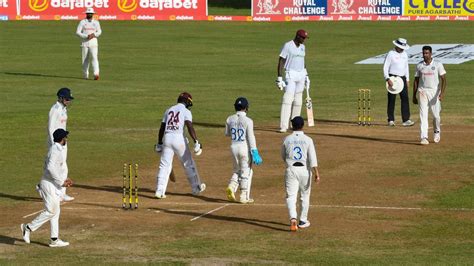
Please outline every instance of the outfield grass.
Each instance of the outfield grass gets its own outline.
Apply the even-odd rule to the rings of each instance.
[[[346,122],[356,121],[357,88],[372,88],[372,111],[375,124],[385,124],[386,92],[383,88],[382,65],[354,65],[354,62],[383,53],[392,48],[391,41],[400,36],[407,38],[410,44],[443,43],[474,43],[474,22],[329,22],[307,23],[249,23],[102,21],[103,34],[99,40],[101,80],[97,82],[81,79],[81,63],[79,41],[74,34],[76,22],[47,22],[16,21],[0,23],[0,125],[0,170],[0,206],[27,206],[19,197],[35,197],[34,184],[39,180],[46,150],[46,128],[48,112],[60,87],[66,86],[72,89],[75,99],[69,111],[68,128],[71,132],[68,159],[71,177],[81,183],[93,182],[119,175],[123,161],[139,161],[149,173],[154,172],[156,158],[150,156],[164,109],[174,103],[179,92],[186,90],[192,93],[194,100],[193,115],[199,138],[205,147],[223,132],[219,127],[233,110],[233,101],[238,96],[246,96],[250,101],[251,116],[260,128],[278,126],[281,94],[274,84],[278,55],[283,43],[291,39],[296,29],[305,28],[309,33],[306,64],[312,83],[316,119]],[[283,239],[262,232],[249,241],[257,246],[263,244],[262,250],[248,250],[241,246],[237,251],[248,253],[260,263],[271,261],[294,263],[348,263],[355,264],[378,263],[472,263],[474,259],[473,222],[472,212],[468,212],[465,218],[428,214],[414,218],[400,235],[375,233],[358,246],[357,234],[353,242],[339,234],[340,239],[327,236],[316,246],[306,249],[306,245],[315,245],[313,241],[302,238],[296,249],[301,250],[300,257],[271,244]],[[414,179],[427,175],[430,165],[446,164],[457,168],[456,173],[440,172],[457,178],[445,180],[446,190],[428,186],[399,194],[419,193],[429,199],[423,206],[434,208],[473,208],[473,146],[467,143],[442,152],[425,155],[407,154],[403,165],[396,165],[389,169],[394,177],[409,177]],[[470,76],[474,71],[474,61],[458,65],[446,65],[448,85],[446,98],[443,104],[442,122],[444,126],[466,126],[467,131],[474,127],[474,93]],[[201,256],[204,251],[223,262],[236,262],[235,254],[226,247],[225,239],[205,238],[197,244],[195,236],[152,246],[144,253],[159,250],[165,256],[178,256],[182,250],[188,250],[187,257]],[[83,259],[88,262],[100,262],[105,256],[96,251],[93,256]],[[49,254],[66,256],[68,263],[74,262],[77,257],[59,252]],[[40,248],[36,248],[32,256],[44,257]],[[411,105],[414,120],[418,120],[416,106]],[[377,244],[375,251],[371,250],[371,237]],[[119,236],[108,235],[108,241],[118,240]],[[399,121],[399,100],[397,100],[396,116]],[[374,177],[388,173],[372,173]],[[440,236],[447,238],[446,243],[440,240]],[[264,239],[267,246],[256,239]],[[401,245],[396,239],[404,239]]]

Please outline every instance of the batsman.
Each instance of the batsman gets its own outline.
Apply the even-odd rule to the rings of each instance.
[[[249,104],[247,99],[243,97],[240,97],[236,99],[234,106],[236,113],[228,117],[226,121],[225,135],[231,137],[231,147],[230,145],[233,161],[233,173],[228,186],[226,190],[228,199],[231,201],[236,201],[235,194],[240,185],[241,192],[240,197],[240,203],[246,204],[254,201],[250,198],[250,194],[253,172],[252,167],[251,169],[252,162],[259,166],[263,161],[259,154],[256,144],[253,128],[253,121],[247,115]]]

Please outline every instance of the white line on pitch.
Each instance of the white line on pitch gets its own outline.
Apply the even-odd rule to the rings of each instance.
[[[221,209],[229,205],[230,204],[226,204],[222,206],[212,210],[199,216],[193,218],[189,221],[193,221],[198,219],[208,214],[212,213]]]

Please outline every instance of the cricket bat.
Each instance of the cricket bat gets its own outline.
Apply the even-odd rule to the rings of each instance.
[[[313,127],[314,125],[314,120],[312,104],[312,100],[309,95],[309,85],[306,85],[306,95],[307,93],[306,102],[306,108],[308,124],[309,127]]]

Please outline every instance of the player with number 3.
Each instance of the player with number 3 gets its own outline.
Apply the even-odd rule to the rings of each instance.
[[[228,186],[226,190],[228,199],[231,201],[236,201],[235,194],[240,185],[241,193],[239,202],[245,204],[254,202],[252,198],[250,198],[250,194],[253,172],[251,167],[252,163],[259,165],[263,162],[258,152],[253,129],[253,121],[247,115],[249,103],[247,99],[243,97],[240,97],[236,99],[234,106],[236,113],[228,117],[226,121],[225,135],[231,137],[231,147],[230,145],[233,161],[233,173]]]
[[[176,154],[183,166],[188,180],[192,188],[192,194],[197,195],[205,190],[206,186],[201,180],[184,135],[184,127],[187,127],[189,135],[194,141],[194,152],[198,157],[202,152],[202,147],[200,143],[197,139],[196,134],[192,122],[192,115],[189,109],[193,104],[192,97],[189,93],[183,91],[179,96],[176,104],[165,111],[158,136],[158,142],[155,146],[155,152],[161,153],[161,157],[157,179],[157,187],[155,197],[161,199],[167,198],[165,194],[170,175],[172,168],[173,156]]]

